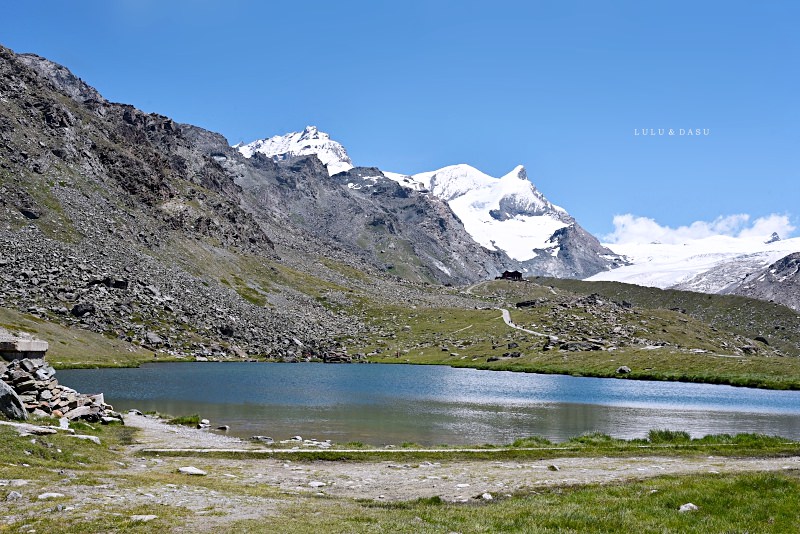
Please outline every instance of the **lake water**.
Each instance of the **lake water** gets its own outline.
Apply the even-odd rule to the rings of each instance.
[[[715,433],[754,432],[800,439],[800,392],[772,391],[712,385],[588,378],[451,368],[447,366],[236,363],[160,363],[133,369],[60,370],[56,376],[62,383],[85,393],[105,392],[106,401],[122,412],[134,408],[178,415],[198,414],[216,425],[230,424],[231,434],[246,437],[264,434],[280,440],[294,435],[337,442],[359,441],[375,445],[414,442],[425,445],[450,444],[508,443],[520,437],[539,435],[558,442],[594,430],[622,438],[644,437],[651,428],[686,430],[694,437]]]

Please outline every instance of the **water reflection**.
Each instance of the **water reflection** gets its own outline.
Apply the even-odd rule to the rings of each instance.
[[[800,439],[800,392],[781,392],[708,385],[587,378],[473,370],[434,366],[286,364],[155,364],[136,369],[111,369],[58,371],[60,381],[81,391],[102,391],[117,409],[155,410],[176,415],[198,413],[218,424],[230,424],[233,434],[245,437],[261,433],[281,439],[297,434],[315,438],[383,444],[413,441],[422,444],[505,443],[536,434],[558,442],[593,430],[624,438],[644,437],[650,428],[687,429],[694,437],[712,433],[760,432]]]

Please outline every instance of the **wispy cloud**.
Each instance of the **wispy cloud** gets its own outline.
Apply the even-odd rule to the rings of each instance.
[[[782,238],[789,237],[796,228],[791,223],[788,215],[773,214],[752,220],[749,214],[738,214],[719,217],[712,221],[696,221],[688,225],[675,228],[661,225],[652,218],[635,216],[631,214],[613,216],[614,231],[604,237],[604,242],[621,244],[626,243],[642,243],[659,242],[669,244],[678,244],[697,239],[720,235],[752,239],[768,239],[774,231]]]

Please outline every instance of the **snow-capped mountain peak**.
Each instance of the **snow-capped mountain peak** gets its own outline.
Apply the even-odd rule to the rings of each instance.
[[[393,173],[384,174],[405,186],[427,191],[446,202],[461,220],[468,233],[481,245],[491,250],[501,249],[514,259],[522,261],[537,257],[536,249],[544,249],[553,246],[548,241],[554,232],[575,222],[565,210],[549,202],[528,179],[526,169],[521,165],[499,178],[492,177],[467,164],[459,164],[411,176]]]
[[[255,153],[260,153],[277,160],[306,155],[316,155],[327,168],[330,176],[348,170],[354,167],[344,147],[339,143],[331,139],[327,133],[319,131],[316,126],[308,126],[301,132],[294,132],[254,141],[246,144],[240,143],[233,147],[248,159]]]

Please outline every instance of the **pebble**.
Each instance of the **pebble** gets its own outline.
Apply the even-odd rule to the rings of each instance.
[[[52,499],[61,498],[65,497],[65,495],[61,493],[52,492],[49,492],[38,495],[37,499],[40,500],[47,500]]]
[[[154,515],[133,515],[129,517],[132,521],[139,522],[148,522],[158,518],[158,516]]]
[[[319,481],[310,481],[308,485],[313,488],[317,488],[327,486],[327,484],[323,482]]]
[[[190,475],[203,476],[207,475],[207,472],[197,468],[193,466],[187,466],[183,467],[180,467],[178,470],[180,473]]]

